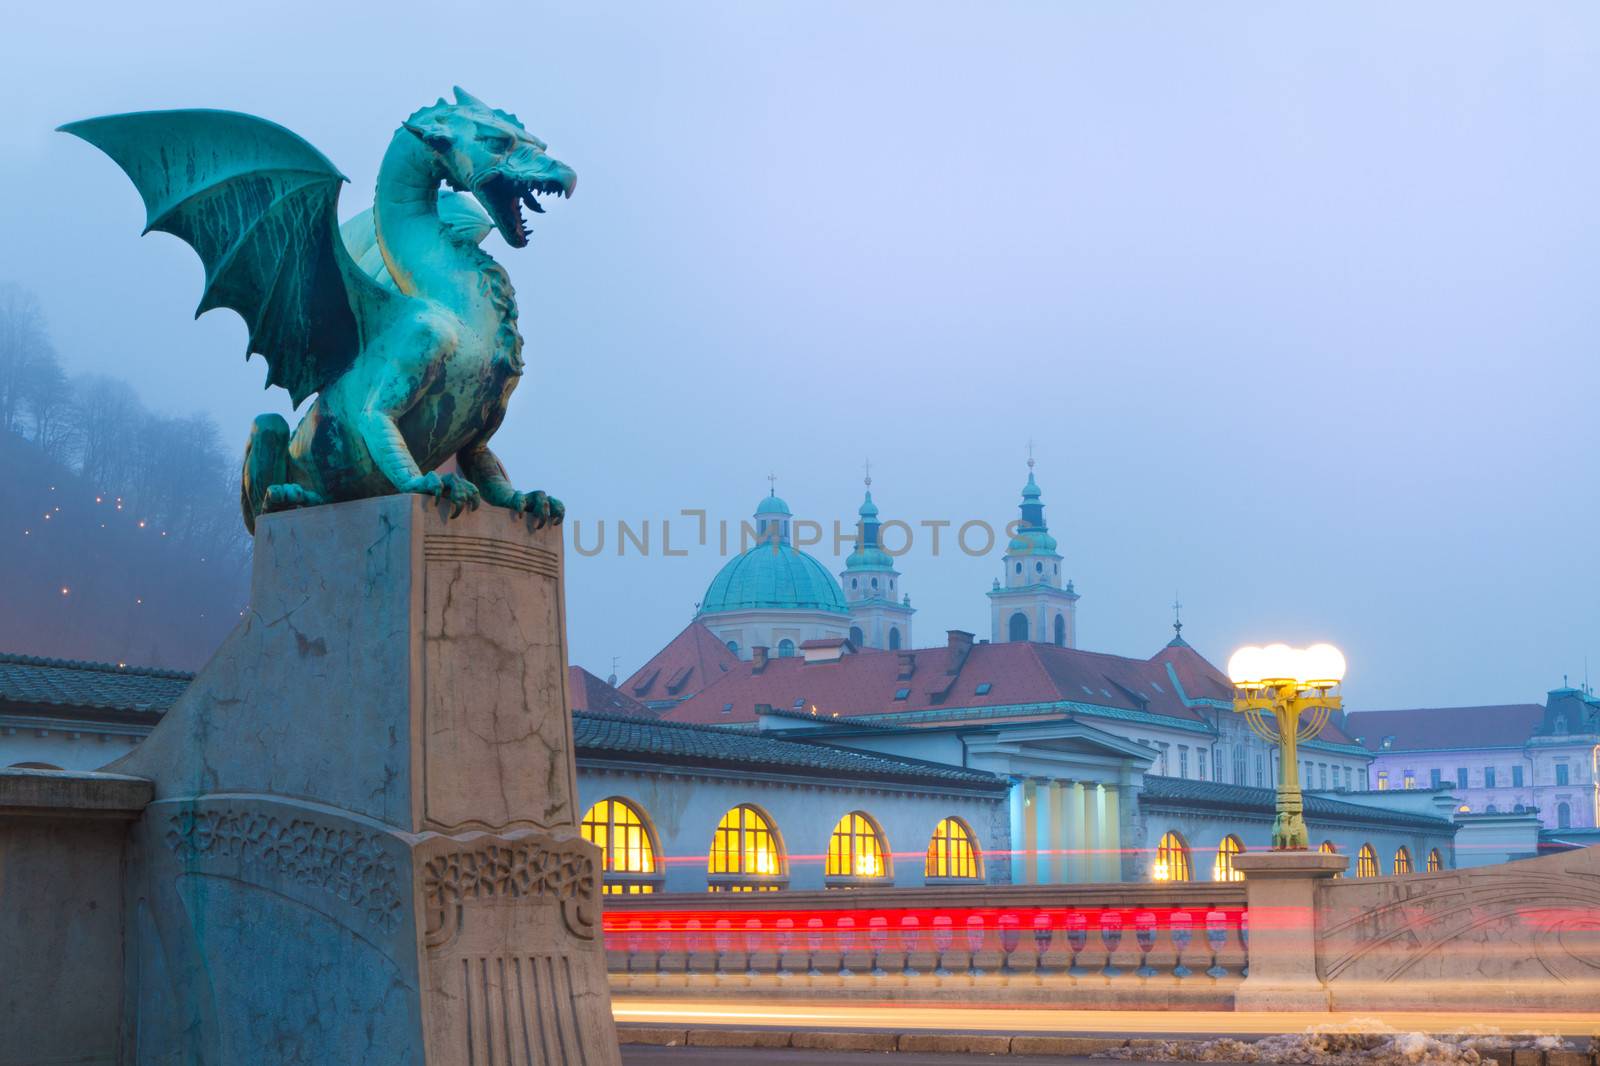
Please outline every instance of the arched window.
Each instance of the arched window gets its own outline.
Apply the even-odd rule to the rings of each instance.
[[[619,797],[598,801],[584,814],[579,826],[584,838],[602,850],[603,894],[647,894],[659,891],[661,880],[653,837],[643,811]]]
[[[737,641],[730,640],[726,642],[728,650],[737,656],[739,653],[739,645]]]
[[[1054,617],[1053,634],[1053,641],[1056,646],[1065,646],[1066,636],[1066,626],[1064,615],[1059,613]]]
[[[742,805],[727,811],[716,828],[708,862],[708,890],[740,892],[777,890],[787,878],[780,839],[771,821],[764,813],[749,805]]]
[[[1234,858],[1245,850],[1240,840],[1236,836],[1229,834],[1221,840],[1213,867],[1213,881],[1240,881],[1244,879],[1242,871],[1237,870],[1234,865]]]
[[[1437,848],[1429,850],[1426,860],[1426,872],[1440,872],[1443,868],[1441,855]]]
[[[846,884],[888,877],[890,872],[888,847],[876,822],[863,812],[857,811],[845,815],[834,827],[830,836],[825,874],[828,881]]]
[[[1318,848],[1319,853],[1326,854],[1338,854],[1337,848],[1331,840],[1325,840]],[[1338,878],[1343,876],[1342,872],[1335,872],[1332,877]]]
[[[793,640],[786,638],[778,642],[778,657],[783,658],[792,657],[795,655],[796,647]]]
[[[1397,875],[1414,873],[1411,854],[1404,845],[1397,849],[1393,859],[1393,872]]]
[[[1156,861],[1152,870],[1152,879],[1158,881],[1178,881],[1187,882],[1192,880],[1192,869],[1189,847],[1183,837],[1176,831],[1169,831],[1160,838],[1156,854]]]
[[[1015,571],[1018,575],[1022,573],[1022,565],[1020,561],[1015,564]]]
[[[849,631],[849,638],[852,645],[858,649],[864,647],[864,635],[859,626],[852,626]]]
[[[925,877],[929,879],[981,879],[982,873],[979,853],[972,832],[965,822],[957,818],[945,818],[938,823],[929,844],[925,864]]]
[[[1010,617],[1008,625],[1009,634],[1008,639],[1013,642],[1029,641],[1029,622],[1025,613],[1018,611]]]
[[[1493,813],[1498,813],[1497,805],[1491,803],[1486,806],[1484,813],[1495,814]]]
[[[901,633],[897,626],[891,626],[888,633],[888,646],[890,650],[897,650],[901,648]]]
[[[1357,870],[1357,876],[1364,878],[1378,876],[1379,872],[1378,863],[1375,850],[1369,843],[1363,843],[1358,851]]]
[[[1571,813],[1569,803],[1562,802],[1557,805],[1556,811],[1557,817],[1557,827],[1563,829],[1570,828]]]

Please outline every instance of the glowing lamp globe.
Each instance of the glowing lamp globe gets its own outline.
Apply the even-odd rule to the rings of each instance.
[[[1249,646],[1238,649],[1229,659],[1227,673],[1235,687],[1257,688],[1272,682],[1293,684],[1301,688],[1328,688],[1340,684],[1347,668],[1341,651],[1329,644],[1319,643],[1303,649],[1292,648],[1280,642],[1263,647]]]

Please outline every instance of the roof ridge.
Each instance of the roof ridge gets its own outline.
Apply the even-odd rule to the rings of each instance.
[[[87,660],[72,660],[4,652],[0,652],[0,664],[10,664],[107,673],[122,676],[139,676],[193,681],[196,672],[154,667],[126,666],[117,664]]]

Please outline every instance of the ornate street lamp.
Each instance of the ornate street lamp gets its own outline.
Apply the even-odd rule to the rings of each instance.
[[[1228,674],[1235,688],[1234,710],[1245,715],[1253,731],[1279,748],[1279,772],[1273,840],[1273,850],[1308,850],[1309,838],[1303,817],[1303,799],[1299,783],[1297,743],[1320,734],[1331,712],[1341,706],[1340,696],[1332,692],[1342,681],[1346,666],[1342,653],[1330,644],[1316,644],[1302,650],[1275,643],[1264,647],[1244,647],[1235,652],[1228,662]]]

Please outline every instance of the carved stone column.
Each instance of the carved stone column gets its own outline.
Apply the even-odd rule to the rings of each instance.
[[[598,853],[577,832],[575,767],[567,699],[561,535],[489,506],[449,521],[432,498],[395,496],[262,517],[257,528],[251,605],[244,619],[147,741],[117,768],[155,780],[156,796],[134,833],[129,882],[127,1060],[222,1064],[285,1061],[391,1064],[615,1064],[619,1061],[600,939]]]

